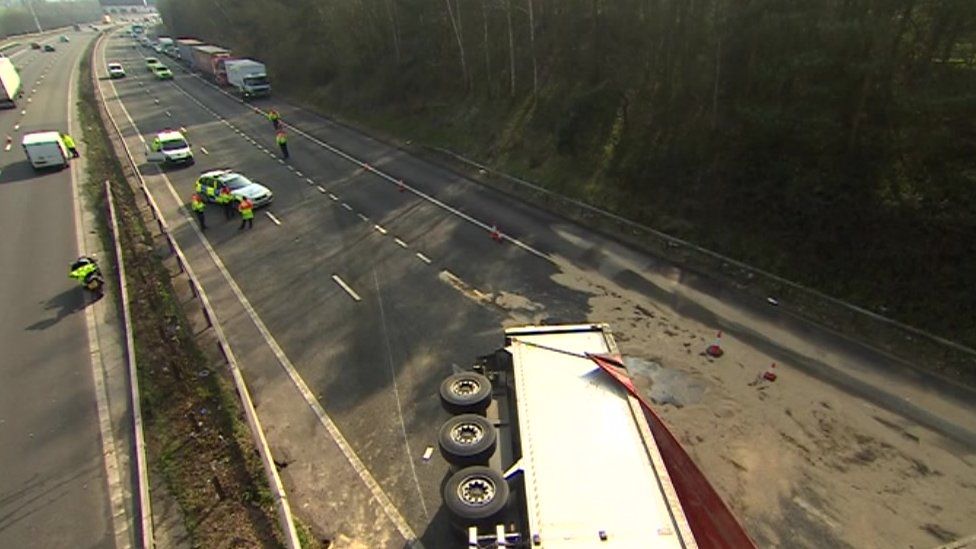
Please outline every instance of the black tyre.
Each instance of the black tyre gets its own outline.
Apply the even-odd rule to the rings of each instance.
[[[444,502],[450,513],[453,524],[462,530],[470,526],[490,526],[497,522],[506,507],[509,495],[509,486],[500,472],[485,466],[473,466],[462,469],[451,476],[444,485],[443,496]]]
[[[452,414],[477,413],[482,415],[491,401],[491,382],[484,376],[474,372],[462,372],[450,376],[443,381],[440,386],[440,395],[442,405],[446,411]]]
[[[444,423],[440,429],[438,439],[440,451],[445,460],[453,465],[464,466],[485,464],[494,452],[497,442],[497,433],[491,422],[484,417],[476,414],[462,414],[451,418]]]
[[[85,287],[90,291],[97,294],[101,294],[103,290],[104,281],[100,274],[89,276],[85,281]]]

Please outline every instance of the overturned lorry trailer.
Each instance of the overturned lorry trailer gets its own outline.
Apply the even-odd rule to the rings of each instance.
[[[190,67],[210,77],[218,84],[226,84],[226,73],[223,65],[223,61],[231,56],[231,52],[227,49],[219,46],[209,45],[199,45],[191,47],[192,61]]]
[[[599,547],[614,548],[724,548],[755,547],[751,540],[696,466],[631,384],[608,326],[600,324],[530,326],[506,329],[504,348],[479,360],[472,372],[460,372],[445,379],[440,388],[441,403],[453,415],[440,429],[438,440],[441,453],[452,467],[443,486],[444,505],[469,548],[524,546],[559,549]]]

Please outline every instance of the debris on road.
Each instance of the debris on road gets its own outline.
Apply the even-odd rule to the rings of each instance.
[[[756,386],[761,384],[765,381],[772,382],[776,381],[778,375],[773,371],[776,367],[776,363],[774,361],[768,369],[761,373],[757,375],[755,379],[747,385],[752,386]]]
[[[722,333],[723,332],[719,331],[716,336],[714,342],[707,347],[705,353],[709,356],[713,358],[717,358],[721,357],[725,353],[721,346],[721,341]]]

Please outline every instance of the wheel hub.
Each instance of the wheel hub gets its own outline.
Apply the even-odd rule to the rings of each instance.
[[[452,389],[457,395],[469,395],[477,393],[480,389],[480,384],[476,380],[464,379],[453,382]]]
[[[485,434],[481,426],[473,423],[463,423],[454,427],[451,431],[451,437],[457,444],[468,446],[476,444],[484,438]]]
[[[465,503],[471,506],[483,506],[488,504],[494,499],[496,490],[494,484],[490,479],[480,476],[467,477],[459,484],[458,491],[459,498]]]

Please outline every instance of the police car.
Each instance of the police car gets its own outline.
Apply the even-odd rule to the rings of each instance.
[[[251,201],[256,209],[269,204],[273,201],[273,192],[265,186],[253,181],[240,173],[225,169],[220,169],[202,173],[196,182],[195,190],[206,202],[216,202],[216,198],[221,192],[222,188],[226,187],[235,198],[241,199],[247,196]]]
[[[195,163],[192,151],[189,143],[181,132],[167,129],[157,134],[147,146],[147,161],[162,163],[166,165],[191,165]]]

